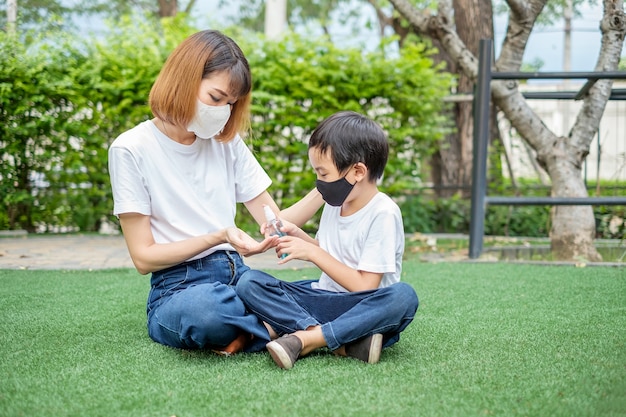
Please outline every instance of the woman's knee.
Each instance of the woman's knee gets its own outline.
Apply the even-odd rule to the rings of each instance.
[[[393,292],[394,304],[399,307],[404,307],[407,314],[414,315],[419,305],[419,300],[417,295],[413,287],[406,283],[402,282],[397,283],[392,285],[388,288]]]
[[[201,348],[209,344],[226,344],[237,335],[237,329],[234,323],[246,314],[245,306],[236,294],[233,288],[223,284],[212,283],[190,287],[174,295],[155,311],[149,323],[149,333],[154,340],[170,346],[186,348]]]
[[[182,291],[175,295],[169,300],[167,308],[171,314],[179,317],[180,324],[195,325],[203,327],[211,323],[221,323],[223,316],[241,316],[245,314],[245,306],[232,287],[219,283],[209,283],[190,287]]]

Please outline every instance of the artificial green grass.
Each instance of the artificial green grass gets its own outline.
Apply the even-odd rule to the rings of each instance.
[[[413,259],[405,261],[403,279],[413,285],[421,299],[417,316],[396,345],[384,351],[379,364],[369,365],[320,351],[298,361],[290,372],[276,367],[267,353],[241,354],[226,359],[207,352],[181,351],[160,346],[148,338],[145,326],[145,305],[150,279],[131,270],[85,271],[0,271],[0,416],[472,416],[626,416],[626,268],[550,266],[511,264],[453,263],[425,264]],[[294,271],[282,270],[273,273],[287,280],[317,277],[317,270]]]

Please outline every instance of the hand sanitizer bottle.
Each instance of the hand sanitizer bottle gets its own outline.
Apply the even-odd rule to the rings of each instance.
[[[270,235],[275,235],[280,237],[286,234],[280,230],[283,226],[281,220],[277,219],[274,213],[269,206],[265,205],[263,206],[266,219],[267,227]],[[287,255],[287,254],[283,254],[280,259],[284,259]]]

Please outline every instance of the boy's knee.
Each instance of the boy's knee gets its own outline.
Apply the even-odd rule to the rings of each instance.
[[[265,280],[262,272],[254,270],[248,270],[241,275],[235,286],[235,290],[237,294],[240,298],[245,299],[249,296],[255,294],[258,287],[260,287]]]
[[[250,293],[251,289],[254,285],[251,278],[247,276],[247,272],[241,275],[234,288],[237,294],[240,298],[245,298],[246,294]]]

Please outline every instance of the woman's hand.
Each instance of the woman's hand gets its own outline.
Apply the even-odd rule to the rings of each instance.
[[[246,257],[264,252],[277,244],[278,236],[272,236],[266,237],[263,241],[258,242],[242,230],[235,227],[226,228],[226,241],[233,246],[233,247],[237,252]]]

